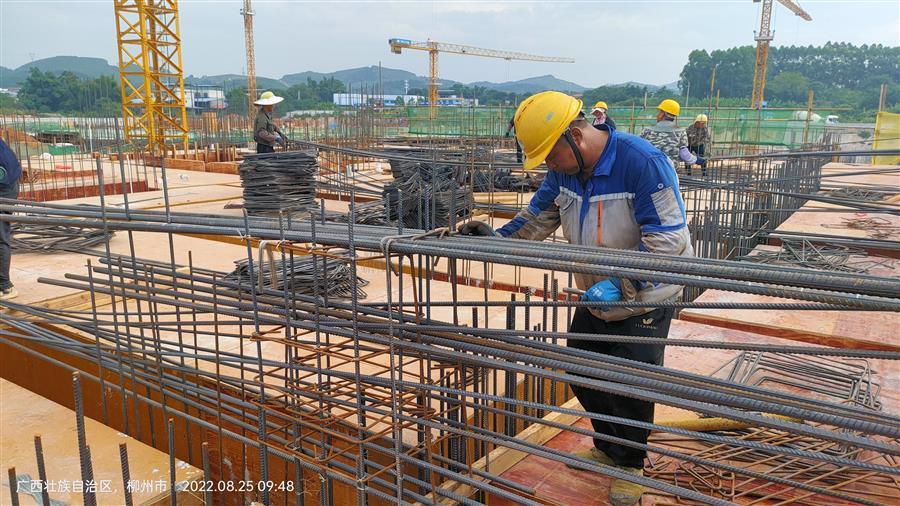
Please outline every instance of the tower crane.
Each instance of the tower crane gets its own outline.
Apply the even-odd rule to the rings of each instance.
[[[770,42],[774,39],[773,33],[770,29],[773,4],[773,0],[752,0],[756,3],[762,3],[760,26],[759,32],[754,36],[757,43],[756,59],[754,71],[754,79],[751,100],[751,108],[760,108],[764,99],[764,92],[766,80],[767,62]],[[776,0],[781,4],[798,16],[807,21],[812,21],[811,16],[792,0]]]
[[[152,153],[165,153],[170,145],[180,145],[186,150],[188,138],[188,124],[186,111],[178,0],[114,0],[114,7],[117,37],[118,57],[124,132],[127,140],[145,144]]]
[[[438,42],[430,40],[421,42],[397,38],[392,38],[388,41],[393,53],[400,54],[403,49],[410,49],[428,51],[430,60],[429,71],[429,106],[433,118],[438,98],[438,52],[497,58],[508,60],[518,60],[565,63],[575,63],[574,58],[543,56],[524,53],[480,48],[471,46]]]
[[[251,4],[251,0],[244,0],[241,12],[244,19],[245,45],[246,52],[247,78],[248,114],[252,117],[254,113],[254,102],[256,99],[256,86],[255,63],[254,45],[253,36],[253,17],[254,13]]]

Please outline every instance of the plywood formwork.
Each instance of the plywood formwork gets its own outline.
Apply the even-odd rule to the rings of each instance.
[[[51,499],[69,504],[82,504],[83,498],[78,485],[83,487],[81,470],[79,466],[75,412],[65,407],[5,379],[0,379],[0,395],[3,399],[3,409],[0,413],[0,441],[5,468],[14,467],[19,478],[26,475],[33,480],[39,480],[33,437],[40,435],[48,483],[52,484]],[[169,484],[170,459],[166,454],[92,419],[85,419],[86,439],[91,449],[94,478],[96,482],[98,504],[123,504],[126,485],[123,480],[119,445],[126,444],[131,479],[142,483],[138,485],[131,484],[134,503],[144,505],[169,502]],[[176,459],[176,481],[185,483],[202,481],[202,470]],[[176,493],[178,504],[193,505],[203,504],[202,494],[192,493],[186,489]],[[10,487],[0,487],[0,504],[11,504]],[[20,490],[19,499],[23,504],[28,504],[31,486]],[[149,481],[153,484],[149,487],[143,486]]]
[[[900,351],[900,343],[897,339],[897,330],[900,326],[900,314],[892,312],[859,313],[851,311],[825,311],[718,309],[686,308],[679,314],[682,320],[736,329],[813,344],[843,348],[858,348]],[[786,299],[714,290],[707,290],[697,298],[696,302],[719,303],[767,303],[790,302]],[[856,254],[850,261],[862,265],[870,262],[876,264],[868,273],[873,276],[900,278],[900,261],[890,258],[871,258]],[[780,248],[771,246],[758,246],[756,251],[776,251]]]
[[[494,469],[504,477],[534,490],[534,495],[522,495],[523,499],[552,504],[605,505],[611,479],[603,474],[572,469],[559,462],[502,448],[492,452],[491,459],[483,459],[480,464]],[[669,338],[702,341],[739,343],[743,342],[768,343],[774,346],[788,344],[784,340],[764,335],[683,321],[673,321]],[[721,350],[705,350],[701,353],[694,349],[669,346],[666,351],[665,363],[668,367],[710,375],[736,356],[737,352]],[[737,504],[775,504],[785,500],[804,498],[807,502],[823,501],[828,504],[846,504],[837,499],[812,496],[804,497],[803,491],[783,489],[772,486],[756,489],[761,484],[750,481],[742,483],[738,480],[739,487],[731,491]],[[520,439],[569,453],[578,452],[591,446],[590,438],[582,434],[547,425],[537,424],[517,435]],[[890,361],[875,361],[868,363],[878,374],[884,411],[894,414],[900,413],[900,370]],[[848,475],[844,484],[832,485],[834,489],[849,491],[876,502],[900,493],[900,487],[891,481],[858,479]],[[644,474],[662,476],[678,465],[683,466],[680,477],[676,477],[681,483],[699,487],[710,486],[703,479],[712,480],[712,476],[703,478],[690,469],[691,465],[651,452]],[[651,435],[650,444],[681,451],[700,451],[704,446],[697,441],[657,432]],[[697,418],[697,413],[657,405],[655,423],[669,424]],[[559,422],[583,430],[591,430],[589,419],[554,413],[545,417],[545,421]],[[673,497],[648,490],[640,504],[656,505],[685,503]],[[489,497],[489,504],[511,505],[515,503],[499,497]],[[830,483],[824,469],[818,478],[811,478],[810,483]],[[462,484],[451,482],[444,485],[455,490],[463,490]],[[752,465],[735,458],[733,464],[753,469]],[[581,409],[574,399],[563,407]],[[756,469],[765,472],[766,466],[762,464]],[[868,454],[865,458],[884,458]],[[767,494],[774,494],[766,499],[758,499]],[[739,495],[751,491],[748,496]],[[443,504],[455,504],[444,500]]]

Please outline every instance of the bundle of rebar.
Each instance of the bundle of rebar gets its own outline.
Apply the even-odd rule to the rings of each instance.
[[[327,298],[349,298],[355,286],[357,298],[365,298],[367,293],[361,288],[369,284],[365,279],[358,277],[354,281],[351,276],[350,268],[346,263],[310,255],[297,257],[293,256],[285,260],[279,259],[253,263],[252,272],[249,259],[244,258],[235,261],[236,268],[222,279],[237,282],[243,292],[248,293],[252,291],[251,287],[254,283],[280,291],[288,287],[288,291],[294,294],[314,295],[316,282],[320,287],[320,295]],[[334,250],[332,255],[340,255],[346,253],[341,250]]]
[[[762,250],[756,249],[749,254],[738,257],[736,259],[750,262],[798,266],[811,269],[857,273],[865,273],[874,268],[891,264],[891,258],[872,256],[865,249],[829,244],[817,244],[805,239],[797,240],[786,239],[781,241],[781,248],[775,251]]]
[[[471,211],[471,190],[458,185],[455,179],[444,178],[432,173],[414,171],[409,173],[405,177],[385,186],[384,203],[390,211],[390,219],[392,224],[402,220],[404,227],[424,229],[431,229],[439,227],[453,227],[453,224],[467,216]]]
[[[115,233],[97,229],[87,229],[80,227],[75,223],[68,225],[44,225],[13,223],[11,227],[11,245],[13,250],[19,252],[41,252],[46,253],[58,251],[68,251],[83,252],[97,246],[107,243]]]
[[[306,212],[315,208],[316,178],[319,169],[315,151],[291,151],[257,155],[247,155],[238,170],[243,188],[244,208],[251,214],[276,214],[280,212]]]
[[[836,188],[828,191],[827,195],[838,198],[870,202],[881,202],[893,194],[883,191],[875,190],[863,187],[847,186]]]
[[[388,225],[389,223],[385,210],[385,204],[383,200],[374,201],[357,204],[355,211],[355,223],[367,225]],[[346,223],[349,219],[349,214],[345,213],[330,213],[326,212],[326,219],[337,222]]]
[[[900,311],[900,280],[837,272],[824,272],[792,267],[700,258],[691,258],[688,262],[683,257],[571,244],[524,241],[512,239],[427,235],[424,229],[405,229],[399,236],[397,228],[356,225],[351,239],[346,225],[325,223],[316,226],[309,220],[294,220],[288,224],[283,220],[261,217],[247,219],[190,213],[167,213],[158,211],[132,210],[128,216],[122,210],[104,210],[58,204],[30,203],[0,198],[0,210],[17,213],[13,216],[0,214],[0,220],[45,224],[72,224],[72,217],[82,218],[77,224],[82,227],[115,230],[136,230],[217,235],[233,235],[238,233],[263,239],[294,241],[401,254],[420,254],[464,260],[484,261],[572,273],[623,277],[634,280],[676,284],[774,296],[870,310]],[[642,303],[653,308],[658,303]]]
[[[444,151],[438,152],[421,150],[401,152],[404,157],[397,159],[398,153],[390,151],[385,152],[385,157],[389,160],[394,180],[405,181],[415,174],[419,175],[423,181],[428,182],[435,178],[441,180],[455,180],[459,186],[471,186],[471,190],[475,192],[500,191],[529,191],[536,188],[538,180],[511,173],[512,167],[499,163],[495,167],[492,162],[495,158],[492,154],[483,148],[476,148],[472,153],[456,152],[449,154]],[[440,157],[440,161],[430,162],[417,161],[431,157]],[[489,163],[487,167],[477,166],[477,164]],[[414,160],[407,159],[414,155]]]
[[[415,176],[427,183],[434,181],[448,181],[453,180],[461,182],[458,178],[462,171],[459,165],[417,162],[404,160],[389,159],[392,175],[395,181],[404,182]]]

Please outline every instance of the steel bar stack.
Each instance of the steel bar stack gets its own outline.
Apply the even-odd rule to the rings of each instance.
[[[13,224],[11,228],[11,243],[13,251],[22,252],[39,252],[70,251],[81,252],[97,246],[107,244],[113,233],[93,229],[86,230],[75,226],[60,225],[48,226],[35,225],[28,226]]]
[[[239,168],[239,173],[244,191],[244,206],[250,214],[303,213],[316,208],[316,177],[319,170],[315,152],[309,151],[293,151],[247,156]]]
[[[287,286],[289,292],[313,295],[316,283],[321,283],[323,297],[350,298],[351,291],[356,290],[358,297],[365,299],[366,295],[362,287],[369,283],[361,278],[352,279],[349,267],[343,262],[328,262],[324,258],[309,256],[293,257],[286,261],[274,259],[254,263],[246,259],[237,259],[235,270],[225,276],[223,280],[237,282],[248,295],[251,291],[248,287],[254,283],[281,291]],[[340,249],[332,253],[343,254]],[[281,282],[287,280],[287,285]]]

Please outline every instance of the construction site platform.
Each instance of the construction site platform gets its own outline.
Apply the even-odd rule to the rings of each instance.
[[[563,463],[501,447],[491,454],[489,470],[515,482],[535,490],[535,495],[528,498],[542,504],[604,505],[611,479],[601,474],[568,468]],[[675,320],[669,334],[669,338],[734,343],[750,342],[759,344],[792,345],[790,341],[769,336],[719,327]],[[741,352],[723,350],[686,348],[670,346],[666,348],[665,367],[709,376]],[[534,424],[520,434],[516,438],[568,453],[578,452],[591,447],[590,437],[544,425]],[[868,365],[877,375],[881,390],[882,410],[892,414],[900,414],[900,369],[891,361],[869,360]],[[800,490],[783,491],[767,499],[759,498],[778,492],[777,487],[765,488],[743,496],[741,490],[751,490],[750,481],[731,491],[738,495],[727,499],[739,504],[778,504],[788,498],[802,498],[809,503],[828,504],[854,504],[829,497],[804,497],[807,493]],[[645,465],[645,475],[665,479],[664,474],[683,464],[679,485],[699,488],[710,485],[692,477],[689,464],[651,452],[649,465]],[[900,484],[858,484],[851,479],[838,489],[877,501],[900,496]],[[686,439],[674,439],[672,435],[652,432],[648,444],[688,453],[698,452],[705,447]],[[699,418],[696,413],[658,405],[654,423],[666,425],[673,422]],[[641,506],[656,505],[694,504],[649,489],[640,502]],[[591,431],[590,420],[566,414],[552,413],[544,419]],[[886,465],[895,465],[890,457],[871,454],[858,457],[862,459],[882,459]],[[490,504],[511,505],[515,503],[503,498],[491,497]],[[772,377],[760,386],[783,389]],[[577,399],[573,398],[563,406],[573,409],[581,409]],[[823,471],[820,479],[810,483],[826,486],[827,474]],[[448,484],[448,489],[463,492],[461,484]],[[795,388],[794,393],[819,396],[803,389]],[[721,490],[729,490],[728,482],[716,482]],[[750,469],[764,472],[768,466],[761,464]],[[739,459],[730,464],[745,466]]]
[[[40,435],[48,484],[54,504],[79,505],[84,499],[81,490],[83,486],[76,432],[76,415],[74,411],[4,379],[0,379],[0,396],[3,400],[3,408],[0,412],[0,443],[4,468],[14,467],[20,484],[19,504],[40,504],[40,493],[31,494],[30,480],[38,480],[39,474],[36,459],[34,437]],[[168,455],[90,418],[85,418],[86,440],[91,452],[93,474],[97,490],[97,504],[102,505],[124,504],[124,486],[120,456],[120,444],[127,445],[132,497],[136,505],[151,505],[170,504],[170,459]],[[176,493],[178,504],[203,505],[202,493],[191,492],[188,483],[202,481],[203,472],[185,462],[175,459],[176,483],[182,484]],[[11,504],[8,477],[4,474],[3,485],[0,489],[0,504]]]
[[[900,314],[892,312],[860,312],[844,310],[828,311],[805,310],[745,309],[710,309],[686,308],[680,312],[679,319],[740,330],[824,346],[899,351],[898,331],[900,327]],[[706,290],[697,298],[696,302],[723,303],[787,303],[791,300],[760,295],[712,290]],[[848,264],[872,264],[869,275],[896,278],[900,278],[900,260],[895,259],[851,255]],[[760,245],[753,251],[766,252],[778,251],[779,247]]]

